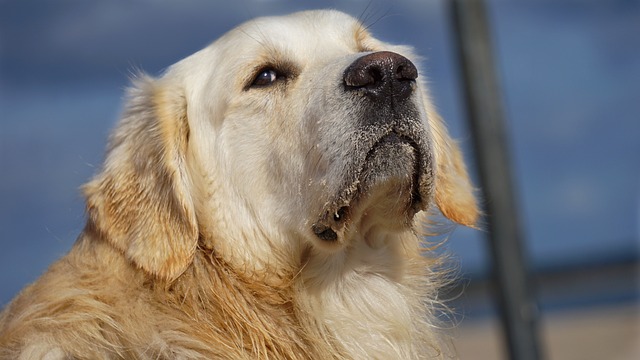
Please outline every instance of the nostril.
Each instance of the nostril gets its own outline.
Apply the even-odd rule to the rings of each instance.
[[[382,70],[377,64],[365,64],[365,66],[353,66],[345,71],[344,80],[346,86],[357,88],[366,87],[374,85],[382,81],[384,76]]]
[[[372,66],[368,69],[370,75],[373,79],[373,83],[376,83],[383,80],[384,76],[383,77],[383,73],[379,66]]]
[[[397,79],[402,80],[408,80],[412,81],[417,79],[418,75],[416,67],[408,60],[406,58],[406,62],[399,64],[396,70]]]
[[[402,65],[399,65],[396,71],[396,78],[399,80],[415,80],[415,77],[412,77],[409,73],[411,72],[407,70],[407,67],[401,64]]]

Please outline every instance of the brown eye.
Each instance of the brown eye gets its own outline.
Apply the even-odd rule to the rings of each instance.
[[[276,71],[272,69],[264,69],[259,72],[252,82],[251,87],[263,87],[271,85],[278,79],[278,75]]]

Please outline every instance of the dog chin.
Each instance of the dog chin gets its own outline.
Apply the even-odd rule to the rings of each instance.
[[[375,143],[367,153],[364,165],[351,185],[346,187],[323,215],[312,227],[312,231],[324,246],[333,247],[344,243],[352,232],[366,233],[368,225],[372,223],[389,231],[401,231],[409,228],[416,213],[426,207],[426,200],[430,198],[428,187],[423,186],[425,182],[430,183],[430,179],[424,179],[431,176],[425,157],[414,140],[392,132]]]

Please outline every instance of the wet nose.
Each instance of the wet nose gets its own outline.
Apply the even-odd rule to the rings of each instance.
[[[408,98],[415,89],[418,72],[414,64],[408,59],[403,56],[393,52],[385,51],[381,51],[362,56],[347,67],[343,75],[345,87],[348,91],[360,91],[365,95],[377,100],[385,98],[390,98],[398,100],[402,100]]]

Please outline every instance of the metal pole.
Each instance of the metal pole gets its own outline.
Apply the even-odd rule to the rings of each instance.
[[[500,91],[494,67],[489,27],[483,0],[451,0],[451,7],[457,50],[462,71],[464,93],[485,204],[493,267],[493,274],[498,290],[498,302],[500,315],[507,342],[509,358],[516,360],[534,360],[540,358],[537,330],[538,311],[532,295],[533,291],[527,271],[527,264],[523,253],[519,218],[515,202],[510,170]]]

